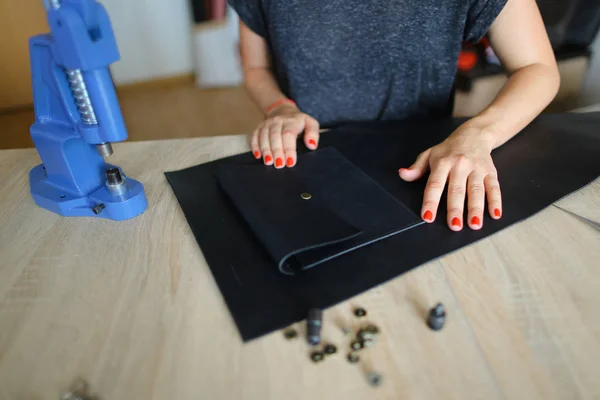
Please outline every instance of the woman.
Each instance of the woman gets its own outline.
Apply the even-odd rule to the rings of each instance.
[[[296,163],[296,138],[302,133],[305,147],[314,150],[319,146],[319,128],[356,120],[400,119],[418,115],[433,117],[450,117],[458,55],[463,42],[477,43],[487,33],[491,44],[510,76],[503,89],[487,108],[462,125],[445,140],[420,154],[412,166],[399,169],[399,176],[406,181],[416,181],[430,171],[420,215],[427,223],[435,220],[441,196],[447,184],[447,225],[456,232],[463,228],[465,196],[467,196],[466,224],[472,229],[481,229],[487,196],[488,211],[493,219],[502,217],[501,191],[490,152],[510,139],[532,121],[555,98],[560,80],[555,58],[535,0],[306,0],[228,0],[240,17],[240,43],[246,87],[266,117],[251,135],[251,146],[255,157],[276,168],[293,167]]]

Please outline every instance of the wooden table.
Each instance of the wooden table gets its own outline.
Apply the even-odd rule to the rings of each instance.
[[[112,161],[145,184],[150,207],[144,215],[126,222],[62,218],[35,206],[28,192],[28,170],[40,161],[34,149],[0,151],[0,399],[58,399],[74,380],[82,377],[102,399],[255,399],[259,400],[328,399],[600,399],[600,232],[554,207],[485,240],[430,263],[326,311],[323,338],[338,345],[340,352],[317,365],[308,360],[309,348],[301,338],[287,342],[280,331],[243,345],[203,256],[162,173],[248,150],[245,136],[225,137],[116,144]],[[360,364],[349,364],[345,358],[348,341],[335,322],[357,323],[350,310],[359,304],[368,310],[368,320],[380,326],[383,334],[375,346],[362,352]],[[600,222],[600,179],[559,202],[562,207]],[[440,300],[446,305],[449,315],[445,329],[434,334],[423,322],[428,308]],[[364,376],[369,371],[379,371],[385,380],[379,388],[369,387]]]

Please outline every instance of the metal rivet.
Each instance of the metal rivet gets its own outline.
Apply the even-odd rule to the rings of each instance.
[[[337,352],[337,348],[336,346],[332,344],[329,344],[325,346],[324,349],[325,354],[332,355],[330,354],[334,354]]]
[[[311,194],[307,192],[303,192],[302,194],[301,192],[301,198],[305,200],[307,200],[311,199],[312,195]]]
[[[380,386],[382,382],[382,377],[379,373],[373,372],[372,372],[367,375],[367,378],[369,382],[372,386]]]
[[[366,330],[360,330],[357,335],[357,338],[362,341],[369,340],[373,341],[376,337],[376,334]]]
[[[352,342],[350,346],[353,350],[359,350],[363,348],[363,344],[360,341],[356,340]]]
[[[378,327],[372,324],[369,324],[365,329],[365,331],[370,333],[374,335],[376,335],[380,332],[379,331]]]
[[[371,347],[374,343],[374,339],[370,338],[369,339],[365,339],[361,341],[361,346],[364,348]]]
[[[79,396],[69,392],[69,393],[64,394],[61,398],[61,400],[83,400],[83,398]]]
[[[445,322],[446,316],[446,311],[444,306],[439,302],[436,306],[431,309],[427,320],[427,324],[432,330],[437,331],[443,328]]]
[[[367,311],[363,308],[356,308],[354,311],[355,316],[359,317],[363,317],[367,315]]]
[[[62,397],[61,395],[61,400],[88,400],[97,399],[97,396],[90,396],[89,391],[89,385],[86,381],[81,379],[77,379],[71,386],[68,393],[65,393]]]
[[[307,339],[308,343],[312,345],[318,345],[321,341],[322,315],[322,310],[314,308],[309,311],[307,321]]]
[[[287,329],[284,333],[284,337],[289,340],[296,338],[298,335],[297,331],[295,329],[291,328],[289,329]]]
[[[350,352],[347,357],[348,361],[351,363],[357,363],[360,359],[359,355],[355,352]]]
[[[321,361],[324,359],[324,355],[322,352],[316,351],[314,352],[312,352],[310,356],[312,361],[316,363]]]

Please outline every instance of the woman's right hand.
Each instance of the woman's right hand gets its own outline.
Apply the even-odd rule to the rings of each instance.
[[[285,168],[283,166],[292,167],[296,164],[297,158],[296,144],[298,136],[304,132],[304,143],[308,149],[314,150],[318,147],[319,137],[319,123],[313,118],[307,114],[301,112],[295,105],[289,104],[283,104],[270,111],[265,120],[256,128],[251,137],[251,146],[255,159],[262,159],[265,165],[273,165],[278,169]]]

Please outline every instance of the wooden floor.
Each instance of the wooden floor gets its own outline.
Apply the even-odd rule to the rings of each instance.
[[[124,88],[118,90],[120,104],[126,123],[130,141],[213,136],[246,133],[254,129],[263,117],[242,87],[215,89],[199,89],[191,83],[183,83],[175,86],[169,85],[164,87],[146,86]],[[0,112],[0,149],[10,149],[34,147],[28,131],[34,120],[33,109]]]
[[[193,85],[193,77],[153,82],[118,88],[118,92],[121,109],[125,119],[130,141],[134,141],[215,136],[248,133],[252,131],[262,119],[262,115],[243,87],[212,89],[200,89]],[[28,131],[34,120],[33,108],[21,110],[0,111],[0,149],[13,149],[34,147]],[[491,101],[490,94],[499,91],[501,84],[492,82],[484,82],[481,87],[468,94],[457,93],[454,116],[468,116],[476,114],[483,106]],[[577,99],[576,91],[567,88],[560,101],[555,101],[548,111],[553,112],[565,112],[575,107],[570,100]]]

